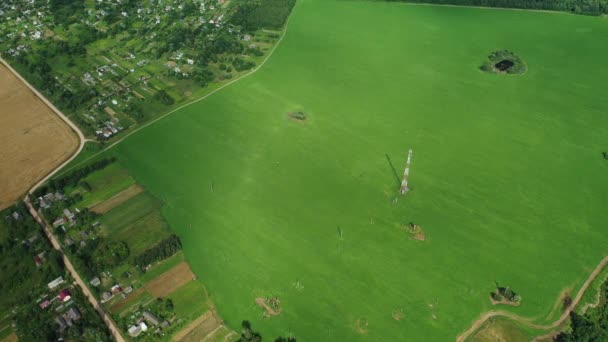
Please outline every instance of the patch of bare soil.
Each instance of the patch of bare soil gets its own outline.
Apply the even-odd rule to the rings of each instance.
[[[369,324],[367,320],[363,319],[357,319],[355,322],[354,329],[356,333],[363,335],[368,333],[368,328]]]
[[[392,318],[397,321],[400,321],[404,319],[405,317],[404,311],[403,308],[401,308],[393,310],[392,314]]]
[[[195,276],[192,272],[188,264],[184,261],[170,269],[170,270],[162,274],[145,285],[146,290],[155,297],[160,298],[165,297],[180,287],[195,279]]]
[[[265,311],[265,317],[277,316],[281,313],[280,304],[280,299],[276,297],[272,297],[266,298],[259,297],[255,299],[255,303],[259,306],[263,308]]]
[[[489,297],[489,298],[493,306],[494,305],[501,305],[516,306],[514,307],[519,306],[521,305],[521,301],[514,302],[506,299],[501,299],[503,300],[498,301],[492,298],[492,296]]]
[[[196,342],[205,340],[208,336],[215,332],[221,325],[221,322],[213,310],[209,310],[189,324],[183,329],[176,334],[172,339],[172,341],[187,342]]]
[[[38,181],[72,155],[78,147],[79,141],[76,135],[64,121],[60,118],[37,97],[5,67],[0,64],[0,126],[2,130],[0,137],[0,209],[4,209],[12,204]]]
[[[425,241],[426,237],[426,236],[420,225],[414,224],[415,223],[411,223],[409,224],[401,227],[410,235],[410,238],[416,240],[421,241]]]

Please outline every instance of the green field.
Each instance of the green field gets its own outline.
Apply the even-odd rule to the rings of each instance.
[[[539,12],[424,6],[380,2],[300,0],[294,10],[286,37],[263,69],[201,102],[186,108],[136,133],[111,150],[140,185],[165,202],[163,213],[182,240],[187,261],[209,290],[221,316],[235,330],[245,318],[269,340],[291,331],[299,340],[397,341],[452,340],[483,312],[493,308],[488,299],[496,280],[523,295],[522,306],[501,308],[543,321],[566,286],[577,289],[608,250],[604,226],[608,219],[608,184],[605,180],[608,164],[600,152],[608,150],[608,104],[606,100],[608,19]],[[490,52],[501,49],[512,49],[528,63],[528,72],[520,77],[483,73],[478,69]],[[409,147],[414,153],[410,183],[413,191],[393,205]],[[254,298],[267,295],[281,297],[282,315],[264,320]],[[410,222],[423,226],[427,241],[414,241],[399,227]],[[298,110],[308,114],[307,122],[293,122],[286,114]],[[393,320],[392,311],[403,309],[404,320]],[[338,225],[345,232],[339,240]]]

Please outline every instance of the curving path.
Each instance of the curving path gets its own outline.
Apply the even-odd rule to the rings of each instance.
[[[514,320],[530,328],[542,330],[548,330],[556,328],[564,322],[568,317],[570,313],[576,307],[591,284],[597,277],[601,271],[605,268],[608,263],[608,255],[602,259],[602,260],[590,275],[578,292],[571,304],[557,320],[551,324],[545,325],[536,324],[532,322],[532,319],[523,317],[513,313],[505,311],[497,310],[488,311],[475,321],[469,329],[457,337],[456,342],[463,342],[482,326],[487,320],[493,317],[506,317]]]

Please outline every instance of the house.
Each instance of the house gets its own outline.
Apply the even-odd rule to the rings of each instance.
[[[66,302],[70,300],[71,299],[71,295],[70,295],[69,291],[68,291],[64,289],[59,292],[58,297],[62,302]]]
[[[44,251],[34,256],[34,260],[37,267],[39,267],[46,261],[45,258],[45,251]]]
[[[113,296],[111,293],[106,291],[102,293],[101,298],[102,303],[109,301]]]
[[[75,215],[75,214],[70,211],[70,210],[66,208],[66,209],[63,210],[63,213],[66,218],[71,221],[72,220],[74,219]]]
[[[122,292],[124,290],[120,287],[121,286],[117,284],[115,285],[111,288],[111,292],[114,294]]]
[[[166,320],[165,320],[160,324],[160,328],[164,329],[164,328],[168,327],[170,323]]]
[[[65,224],[65,219],[62,217],[58,218],[53,222],[53,227],[57,228],[59,226]]]
[[[71,307],[67,312],[67,316],[72,320],[76,321],[80,319],[81,317],[81,315],[78,309],[74,307]]]
[[[70,246],[74,244],[74,243],[73,239],[72,239],[68,237],[68,239],[67,237],[64,241],[66,246]]]
[[[159,319],[153,314],[150,312],[146,310],[147,311],[144,311],[143,315],[145,319],[146,320],[150,323],[155,326],[158,326],[160,323]]]
[[[58,277],[58,278],[49,283],[48,284],[49,289],[53,290],[54,289],[65,281],[63,279],[62,277]]]
[[[61,332],[67,328],[67,324],[64,318],[60,316],[58,316],[55,318],[55,322],[59,325],[59,331]]]
[[[143,321],[139,323],[139,325],[142,331],[144,332],[148,330],[148,327],[145,322],[143,322]]]
[[[133,337],[137,337],[142,331],[141,327],[138,325],[134,325],[130,327],[129,326],[128,331],[129,335]]]
[[[39,306],[42,310],[43,309],[47,308],[50,304],[50,301],[48,300],[46,300],[42,302],[39,305]]]
[[[88,233],[85,231],[81,231],[80,234],[81,239],[85,240],[86,239],[89,237]]]
[[[19,213],[15,211],[15,212],[12,213],[12,215],[15,220],[19,220],[21,217]]]
[[[94,277],[96,278],[91,279],[89,283],[91,284],[89,285],[95,286],[95,287],[100,285],[101,282],[99,277]]]
[[[124,289],[124,293],[127,294],[131,293],[133,291],[133,287],[131,286],[129,286]]]

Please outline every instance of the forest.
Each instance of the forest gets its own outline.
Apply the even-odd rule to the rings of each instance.
[[[570,12],[576,14],[595,15],[608,14],[608,0],[382,0],[385,1],[399,1],[415,3],[426,3],[452,5],[460,5],[490,7],[511,8],[538,10],[546,10]]]
[[[562,342],[596,341],[608,341],[608,303],[605,302],[608,297],[608,281],[602,285],[600,294],[602,299],[597,307],[591,309],[585,314],[578,314],[574,311],[571,312],[570,317],[570,331],[560,333],[555,339],[555,341]]]

